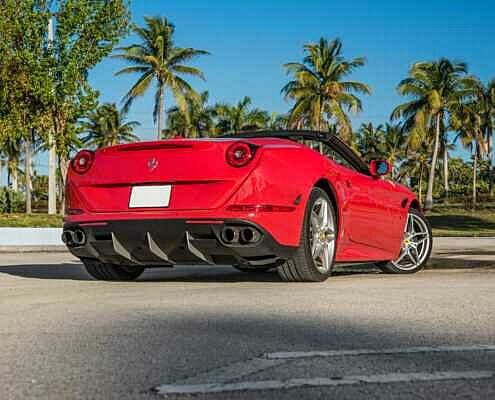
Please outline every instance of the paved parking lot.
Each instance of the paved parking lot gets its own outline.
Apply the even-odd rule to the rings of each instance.
[[[389,276],[372,269],[342,269],[323,284],[289,284],[280,282],[274,273],[244,274],[229,267],[185,267],[147,271],[140,281],[131,283],[105,283],[91,280],[78,262],[66,253],[0,254],[0,399],[66,399],[87,398],[156,399],[164,398],[259,399],[340,398],[351,399],[416,398],[495,398],[495,243],[493,239],[475,240],[437,240],[432,263],[442,269],[429,270],[410,276]]]

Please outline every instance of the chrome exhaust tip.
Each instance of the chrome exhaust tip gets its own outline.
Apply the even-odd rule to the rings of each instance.
[[[258,242],[261,236],[259,232],[256,229],[249,227],[245,228],[243,228],[240,232],[240,238],[242,243],[246,244],[250,244]]]
[[[64,230],[61,236],[62,241],[67,245],[70,245],[74,243],[73,232],[74,231],[68,230],[65,231]]]
[[[228,244],[237,243],[239,240],[239,230],[236,228],[231,227],[227,227],[223,229],[221,233],[221,237],[224,242]]]
[[[78,229],[73,232],[73,240],[74,244],[79,245],[84,245],[86,241],[86,235],[84,231],[80,229]]]

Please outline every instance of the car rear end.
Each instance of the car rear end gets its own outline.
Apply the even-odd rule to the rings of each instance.
[[[63,239],[73,254],[81,258],[91,258],[110,263],[129,265],[172,265],[178,263],[240,264],[265,265],[290,256],[298,242],[299,221],[302,217],[302,209],[299,205],[301,193],[291,185],[281,182],[291,163],[280,152],[297,150],[299,146],[285,140],[272,139],[246,140],[219,139],[197,140],[176,139],[157,142],[142,142],[105,148],[94,152],[82,151],[72,161],[67,180],[66,194],[67,202]]]

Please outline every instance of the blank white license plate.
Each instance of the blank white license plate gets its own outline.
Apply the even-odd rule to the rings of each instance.
[[[136,186],[132,187],[130,199],[129,204],[129,208],[159,207],[168,207],[170,199],[171,191],[171,185],[161,185],[159,186]]]

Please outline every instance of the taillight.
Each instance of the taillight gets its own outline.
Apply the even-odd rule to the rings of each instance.
[[[71,162],[71,166],[74,171],[79,174],[83,174],[87,172],[91,167],[94,161],[94,152],[87,150],[80,150],[76,155]]]
[[[229,146],[227,150],[226,157],[228,164],[234,167],[242,167],[248,164],[254,157],[255,147],[247,143],[241,142],[236,142]]]

